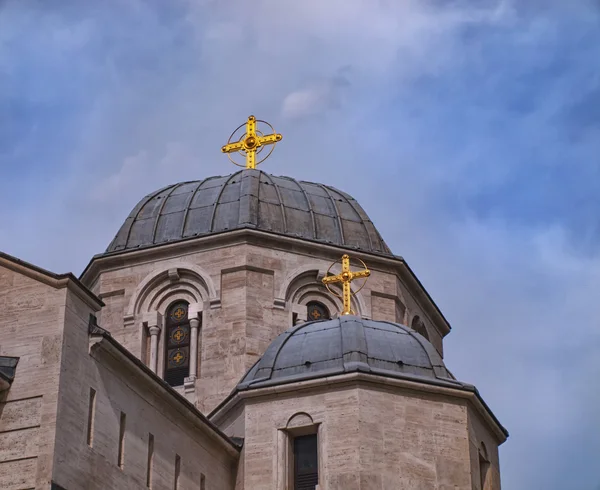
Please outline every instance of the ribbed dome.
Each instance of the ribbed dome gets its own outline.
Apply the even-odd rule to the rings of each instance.
[[[325,185],[307,182],[300,182],[288,177],[276,177],[261,171],[244,169],[229,176],[211,177],[201,181],[186,182],[170,186],[150,194],[141,200],[133,210],[106,251],[114,252],[145,247],[242,228],[251,228],[381,254],[392,254],[369,218],[356,200],[347,194]]]
[[[406,378],[418,381],[460,387],[467,386],[455,380],[446,368],[440,356],[432,345],[423,337],[411,329],[402,325],[388,322],[366,320],[353,316],[343,316],[336,319],[306,323],[292,328],[278,336],[267,349],[262,357],[250,370],[238,385],[237,389],[241,390],[345,373],[362,372],[391,377]]]

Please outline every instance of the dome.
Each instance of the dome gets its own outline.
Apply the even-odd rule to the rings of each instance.
[[[389,322],[365,320],[354,316],[343,316],[336,319],[305,323],[290,329],[278,336],[267,349],[262,357],[248,372],[236,388],[242,390],[352,372],[360,372],[456,387],[468,386],[455,380],[446,368],[440,356],[435,349],[425,338],[406,326]]]
[[[136,249],[243,228],[250,228],[380,254],[392,255],[390,251],[371,221],[356,200],[347,194],[331,187],[316,183],[300,182],[288,177],[277,177],[255,169],[245,169],[228,176],[217,176],[198,181],[185,182],[169,186],[147,195],[134,208],[108,248],[107,253]]]

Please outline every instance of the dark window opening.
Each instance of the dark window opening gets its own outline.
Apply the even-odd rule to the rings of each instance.
[[[480,486],[481,490],[487,490],[486,484],[488,471],[489,471],[490,465],[488,457],[486,447],[482,441],[481,446],[479,453],[479,459],[480,481]]]
[[[190,328],[188,314],[188,304],[184,302],[178,302],[171,306],[167,312],[166,325],[166,343],[164,380],[171,386],[182,386],[185,378],[189,376],[190,334]]]
[[[307,315],[308,321],[328,320],[332,318],[328,310],[323,304],[319,302],[314,301],[307,304]]]
[[[315,490],[318,480],[318,459],[317,436],[316,434],[296,437],[294,441],[294,490]]]
[[[427,330],[424,323],[420,318],[419,316],[415,316],[413,319],[412,324],[412,329],[414,330],[422,336],[427,340],[429,341],[429,336],[427,332]]]

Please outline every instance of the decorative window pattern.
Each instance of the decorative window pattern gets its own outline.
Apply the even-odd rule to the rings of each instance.
[[[314,301],[307,303],[307,317],[308,321],[328,320],[331,318],[328,309],[321,303]]]
[[[184,302],[178,302],[172,306],[168,311],[166,325],[166,342],[165,373],[164,378],[167,383],[172,386],[179,386],[183,384],[185,378],[189,376],[190,338],[190,328],[188,314],[188,304]]]
[[[301,436],[294,438],[294,490],[315,490],[318,480],[318,458],[317,437],[316,433],[311,435]]]

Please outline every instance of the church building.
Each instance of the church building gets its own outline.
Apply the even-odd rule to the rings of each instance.
[[[251,116],[221,150],[231,158],[244,157],[243,168],[234,174],[169,185],[146,196],[135,206],[104,253],[94,256],[80,276],[56,274],[0,252],[0,489],[13,490],[500,490],[499,447],[509,436],[473,385],[457,380],[444,363],[444,337],[450,333],[449,323],[403,258],[394,254],[354,197],[329,185],[272,175],[256,168],[283,137]]]

